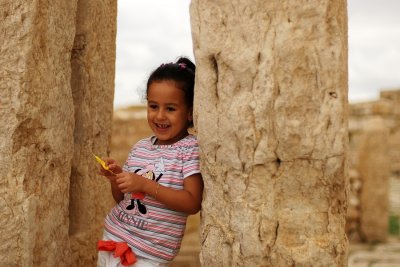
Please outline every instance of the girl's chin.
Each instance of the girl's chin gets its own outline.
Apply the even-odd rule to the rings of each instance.
[[[169,137],[168,133],[164,133],[159,131],[155,131],[154,134],[157,138],[159,140],[164,142],[168,142],[169,138],[170,140],[170,135]]]
[[[158,130],[154,131],[155,135],[159,138],[157,139],[166,139],[168,135],[168,131],[166,130],[160,130],[156,129]]]

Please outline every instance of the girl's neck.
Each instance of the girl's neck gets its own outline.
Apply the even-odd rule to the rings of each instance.
[[[183,132],[178,136],[177,135],[174,139],[164,140],[159,140],[156,136],[156,139],[154,143],[154,145],[171,145],[183,139],[190,134],[189,133],[187,130]]]

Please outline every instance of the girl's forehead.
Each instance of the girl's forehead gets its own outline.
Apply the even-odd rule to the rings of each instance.
[[[173,80],[165,79],[167,80],[156,80],[152,82],[149,86],[149,88],[156,86],[164,86],[175,87],[179,89],[178,82]]]
[[[175,82],[171,81],[163,81],[159,82],[154,82],[149,86],[148,93],[147,97],[148,101],[158,101],[156,102],[163,100],[165,103],[168,99],[168,102],[177,102],[175,103],[184,102],[185,100],[185,96],[184,91],[179,88]]]

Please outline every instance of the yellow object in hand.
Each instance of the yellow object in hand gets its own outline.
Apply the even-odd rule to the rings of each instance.
[[[115,173],[111,171],[104,161],[99,157],[93,154],[93,155],[98,163],[102,166],[102,168],[114,174],[115,174]]]

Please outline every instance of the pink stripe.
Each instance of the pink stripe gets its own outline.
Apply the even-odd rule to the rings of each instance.
[[[150,258],[158,258],[164,261],[169,261],[174,258],[180,246],[185,227],[187,215],[183,213],[170,210],[167,207],[150,196],[146,196],[141,202],[147,207],[148,213],[148,217],[133,216],[125,213],[121,205],[114,207],[105,220],[105,229],[110,233],[121,239],[137,250],[138,255],[147,256]],[[149,138],[141,140],[132,148],[127,161],[124,166],[124,171],[134,171],[137,169],[143,169],[152,164],[159,162],[159,158],[162,157],[165,170],[159,182],[164,186],[179,189],[183,188],[184,178],[195,173],[199,173],[199,150],[196,138],[190,135],[170,147],[161,147],[152,145]]]

